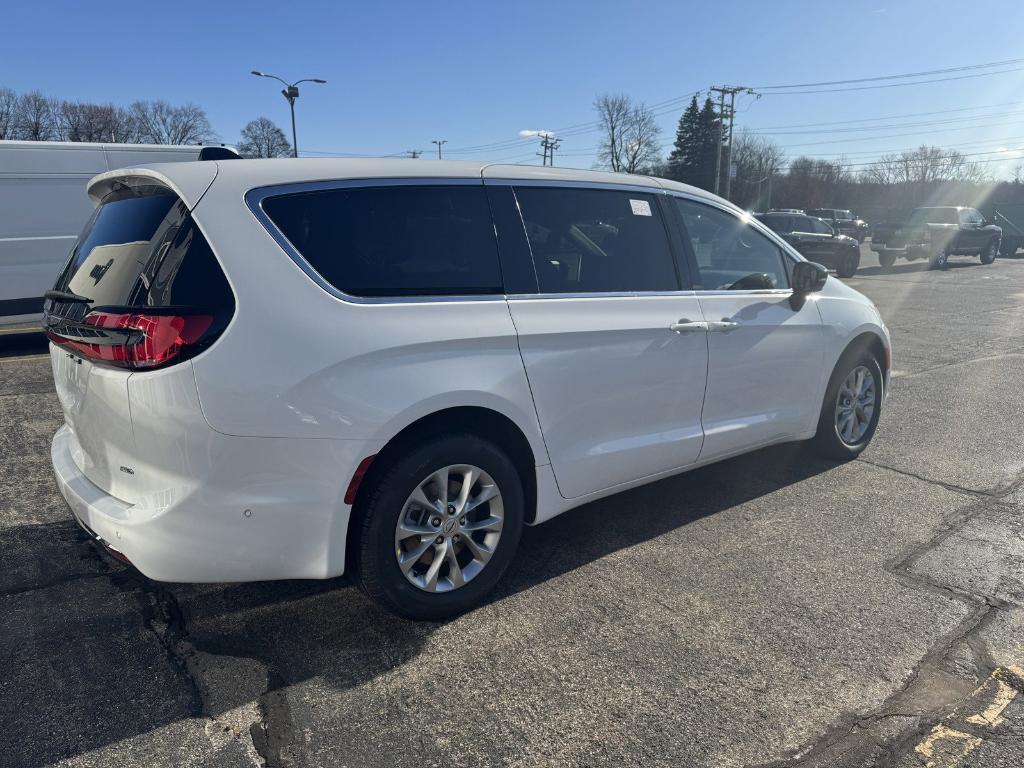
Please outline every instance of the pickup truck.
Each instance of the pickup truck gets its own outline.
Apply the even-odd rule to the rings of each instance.
[[[991,264],[999,253],[1002,234],[1001,227],[986,221],[980,212],[973,208],[954,206],[942,207],[924,207],[915,209],[906,222],[875,224],[871,248],[877,255],[882,268],[889,269],[901,257],[910,260],[928,258],[931,269],[945,267],[951,255],[978,255],[982,264]]]

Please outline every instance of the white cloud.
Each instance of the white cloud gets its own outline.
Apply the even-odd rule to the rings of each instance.
[[[546,130],[519,130],[519,136],[526,138],[537,137],[542,137],[546,136],[550,137],[554,136],[553,132]]]

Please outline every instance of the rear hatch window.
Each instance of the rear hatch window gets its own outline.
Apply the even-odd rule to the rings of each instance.
[[[54,342],[95,361],[129,369],[152,368],[185,359],[211,344],[226,324],[234,310],[234,296],[205,238],[191,218],[187,205],[172,192],[162,186],[124,187],[109,194],[95,211],[44,306],[44,325]]]

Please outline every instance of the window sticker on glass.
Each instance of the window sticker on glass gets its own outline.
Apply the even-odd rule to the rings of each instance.
[[[652,216],[652,210],[649,202],[645,200],[641,200],[629,199],[633,215],[644,216]]]

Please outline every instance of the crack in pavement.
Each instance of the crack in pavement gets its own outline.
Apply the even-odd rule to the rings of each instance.
[[[894,766],[922,741],[922,737],[934,729],[980,690],[979,686],[999,669],[989,654],[978,644],[976,635],[1002,611],[1014,605],[991,595],[975,593],[937,582],[912,570],[915,563],[989,510],[1000,505],[1004,497],[1024,486],[1024,474],[1008,486],[985,492],[973,491],[859,458],[864,463],[978,499],[978,503],[952,514],[944,526],[929,539],[909,548],[884,569],[912,588],[923,589],[949,597],[972,609],[955,629],[942,638],[922,657],[905,682],[875,709],[865,714],[849,716],[787,758],[761,764],[756,768],[794,768],[798,766],[835,766],[837,759],[854,754],[861,758],[867,753],[874,753],[873,766]],[[965,681],[952,655],[961,644],[970,651],[972,683],[970,691],[960,691],[952,683]],[[914,722],[895,738],[886,738],[876,732],[879,724],[892,718],[907,718]],[[1013,685],[1020,686],[1024,681],[1015,678]]]
[[[213,713],[206,694],[206,688],[199,676],[195,662],[197,652],[213,656],[229,655],[211,651],[194,643],[190,637],[185,614],[173,593],[166,587],[134,571],[127,570],[110,576],[111,581],[120,589],[132,592],[137,598],[143,625],[157,640],[164,651],[169,664],[188,692],[190,703],[189,717],[207,722],[206,734],[215,747],[214,734],[222,734],[233,740],[239,741],[254,765],[275,768],[281,764],[277,758],[280,751],[263,753],[261,747],[266,741],[255,738],[257,728],[265,733],[270,732],[269,711],[261,704],[259,708],[261,720],[243,731],[222,723]],[[278,737],[278,741],[285,742],[284,737]]]

